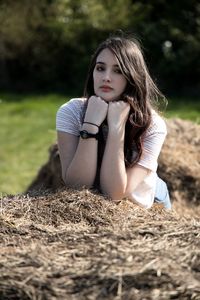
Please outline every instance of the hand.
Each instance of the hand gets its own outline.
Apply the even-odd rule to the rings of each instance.
[[[103,100],[99,97],[95,96],[91,96],[88,101],[88,104],[84,120],[90,122],[97,124],[99,127],[106,117],[108,109],[108,104]]]
[[[128,118],[129,113],[130,109],[130,104],[126,103],[128,102],[120,101],[116,101],[118,102],[109,102],[108,107],[108,118],[107,116],[108,122],[109,130],[118,130],[124,127]]]

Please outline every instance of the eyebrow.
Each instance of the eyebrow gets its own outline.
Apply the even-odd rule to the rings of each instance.
[[[99,61],[97,61],[96,64],[99,64],[106,65],[106,63]],[[119,66],[118,64],[116,64],[112,66],[116,67],[120,67]]]

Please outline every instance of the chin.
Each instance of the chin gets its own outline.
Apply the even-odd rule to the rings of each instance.
[[[98,90],[97,92],[96,90],[96,96],[97,96],[103,99],[104,101],[109,102],[115,101],[119,100],[120,96],[118,95],[114,95],[114,94],[113,92],[109,93],[104,93]]]
[[[111,96],[107,95],[103,94],[104,95],[100,94],[98,96],[102,98],[104,101],[109,102],[115,101],[120,97],[114,97],[110,95]]]
[[[104,101],[109,102],[115,101],[115,98],[103,97],[101,97]]]

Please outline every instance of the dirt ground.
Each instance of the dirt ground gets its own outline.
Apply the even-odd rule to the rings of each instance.
[[[145,210],[126,200],[116,203],[109,200],[95,192],[84,189],[79,191],[63,188],[55,174],[59,168],[56,147],[51,147],[49,162],[40,170],[36,179],[30,186],[32,191],[27,195],[6,196],[1,199],[0,214],[0,241],[1,245],[0,260],[0,299],[38,300],[49,299],[79,299],[150,300],[186,299],[200,300],[200,197],[199,170],[200,162],[199,158],[200,136],[199,126],[177,120],[168,124],[171,135],[161,154],[159,172],[169,184],[173,205],[172,211],[167,211],[161,206],[155,205],[149,210]],[[43,186],[39,184],[38,178],[43,179]],[[45,190],[49,186],[54,186],[54,190]]]

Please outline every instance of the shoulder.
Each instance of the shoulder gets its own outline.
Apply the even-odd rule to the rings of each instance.
[[[138,163],[139,164],[153,171],[157,171],[157,160],[161,150],[163,144],[167,134],[167,130],[166,125],[164,120],[157,112],[153,111],[152,112],[152,118],[151,123],[149,127],[144,134],[143,139],[143,146],[142,155]]]
[[[73,113],[77,112],[77,113],[85,110],[87,101],[86,98],[73,98],[71,99],[67,102],[62,105],[58,110],[58,113],[62,112],[63,113],[68,111],[75,112]]]
[[[84,98],[74,98],[69,101],[61,106],[58,110],[56,116],[56,127],[57,131],[61,131],[73,134],[78,136],[79,135],[79,131],[82,125],[82,121],[84,117],[85,112],[87,103],[87,100]]]
[[[148,129],[147,130],[147,134],[158,133],[168,134],[167,133],[167,128],[166,123],[163,117],[162,117],[154,110],[152,110],[152,117],[150,125]]]

